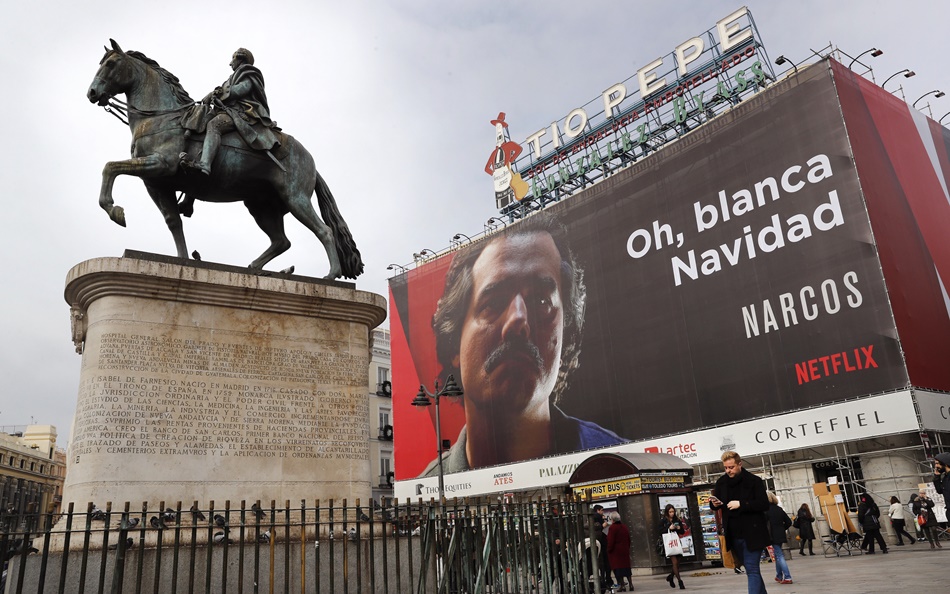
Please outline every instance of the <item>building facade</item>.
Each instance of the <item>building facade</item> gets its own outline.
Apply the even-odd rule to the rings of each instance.
[[[57,432],[53,425],[30,425],[23,428],[13,426],[13,431],[0,433],[0,529],[6,530],[33,529],[38,528],[41,514],[48,514],[48,518],[59,513],[66,467],[66,452],[56,447]]]
[[[392,393],[391,373],[390,330],[384,328],[377,328],[372,331],[368,377],[368,392],[370,421],[369,442],[373,502],[379,502],[384,498],[391,498],[393,494],[394,473],[393,454]]]

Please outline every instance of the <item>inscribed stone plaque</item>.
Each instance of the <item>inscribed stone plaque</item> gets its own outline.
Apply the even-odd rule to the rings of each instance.
[[[81,263],[68,274],[66,297],[73,309],[74,337],[84,352],[64,498],[77,504],[115,502],[288,500],[369,497],[370,489],[367,395],[368,333],[385,318],[385,301],[381,296],[357,291],[347,284],[295,277],[261,277],[236,269],[127,258],[102,258]]]

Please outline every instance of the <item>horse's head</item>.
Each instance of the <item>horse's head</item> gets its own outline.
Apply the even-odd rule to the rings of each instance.
[[[135,80],[137,70],[134,59],[127,55],[115,41],[110,39],[112,49],[106,48],[106,52],[100,63],[99,68],[87,92],[87,97],[90,102],[103,106],[113,97],[119,94],[128,92]]]

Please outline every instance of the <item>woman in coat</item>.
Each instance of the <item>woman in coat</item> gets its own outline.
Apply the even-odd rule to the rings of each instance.
[[[671,531],[682,537],[686,531],[686,527],[676,514],[675,507],[671,504],[667,504],[664,509],[659,525],[660,532],[663,534]],[[672,563],[672,571],[666,578],[671,588],[675,588],[674,581],[675,577],[680,589],[686,589],[680,576],[679,565],[682,555],[670,555],[669,557]]]
[[[858,519],[865,533],[864,539],[861,548],[867,551],[867,554],[874,554],[874,541],[877,541],[883,553],[887,554],[888,550],[880,531],[880,511],[877,505],[869,494],[865,493],[860,496],[860,503],[858,509]]]
[[[788,565],[782,549],[783,545],[787,543],[787,530],[793,523],[786,513],[778,504],[777,498],[773,492],[767,492],[770,505],[767,513],[769,520],[773,552],[775,557],[776,574],[775,581],[781,584],[789,584],[793,583]]]
[[[803,503],[799,509],[796,516],[796,521],[798,524],[800,543],[800,555],[804,556],[804,550],[807,543],[809,555],[814,556],[813,547],[813,541],[815,538],[814,525],[815,519],[807,503]]]
[[[938,548],[942,548],[942,546],[937,538],[935,530],[937,525],[937,519],[933,510],[935,503],[927,495],[925,491],[921,491],[913,504],[913,511],[916,517],[924,516],[925,524],[921,526],[921,530],[929,541],[932,549]]]
[[[626,591],[626,584],[629,583],[631,592],[633,590],[631,566],[630,561],[630,535],[618,512],[614,511],[608,515],[611,523],[607,535],[607,554],[611,570],[613,571],[615,579],[620,587],[618,591]]]
[[[896,496],[892,496],[890,500],[890,506],[888,512],[893,527],[898,537],[898,546],[903,546],[904,544],[902,536],[906,536],[909,539],[911,544],[915,544],[916,538],[912,536],[905,530],[906,520],[905,521],[904,507]]]
[[[909,497],[906,509],[916,533],[918,542],[924,541],[925,539],[922,529],[917,521],[917,514],[914,510],[915,504],[919,496],[916,492]]]

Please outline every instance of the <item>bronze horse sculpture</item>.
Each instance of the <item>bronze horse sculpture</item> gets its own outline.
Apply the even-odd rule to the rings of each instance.
[[[179,162],[179,154],[200,146],[182,124],[182,117],[196,105],[174,76],[140,52],[123,50],[111,39],[112,49],[107,49],[87,93],[88,100],[105,108],[116,95],[124,93],[127,100],[125,109],[133,138],[131,159],[105,163],[99,203],[116,224],[125,226],[124,209],[113,202],[112,189],[118,175],[131,175],[141,178],[150,196],[159,209],[174,239],[178,257],[187,259],[188,255],[176,193],[180,191],[192,198],[212,202],[242,202],[271,241],[270,246],[248,266],[257,271],[291,246],[284,232],[284,217],[288,212],[314,233],[326,249],[331,270],[325,278],[355,278],[364,271],[360,253],[328,187],[316,168],[311,154],[290,135],[282,136],[279,165],[265,154],[248,149],[239,142],[225,142],[215,159],[211,176],[184,171]],[[313,207],[310,196],[316,191],[322,220]]]

